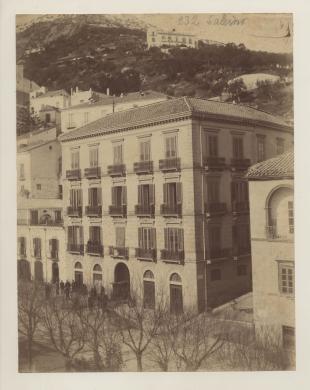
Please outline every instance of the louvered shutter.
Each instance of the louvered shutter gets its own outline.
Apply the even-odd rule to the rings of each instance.
[[[164,231],[164,246],[167,251],[168,249],[168,232],[169,228],[165,228]]]
[[[111,191],[112,197],[112,205],[115,206],[116,206],[116,192],[117,188],[116,187],[112,187]]]
[[[176,183],[176,198],[177,204],[181,204],[182,202],[182,183]]]
[[[79,244],[82,245],[83,245],[84,239],[83,232],[83,228],[81,225],[79,228]]]
[[[183,243],[183,229],[178,229],[178,249],[179,251],[183,251],[184,246]]]
[[[149,185],[149,194],[150,204],[153,205],[155,204],[155,186],[156,185],[153,184]]]
[[[142,235],[143,233],[142,228],[138,228],[138,246],[139,248],[143,248],[143,244],[142,240],[143,242]]]
[[[156,230],[155,228],[151,228],[150,242],[151,240],[150,247],[152,249],[156,249]]]
[[[168,204],[168,201],[169,197],[168,192],[169,188],[168,187],[168,183],[164,183],[163,186],[164,203],[164,204]]]
[[[122,205],[127,205],[127,188],[126,186],[122,186]]]
[[[97,190],[98,201],[98,205],[102,205],[102,189],[99,187]]]
[[[51,239],[49,240],[48,251],[48,257],[50,258],[52,257],[53,243],[53,239]]]
[[[142,197],[143,199],[142,190],[142,185],[138,185],[138,204],[141,205],[142,203]]]
[[[93,206],[93,203],[92,190],[90,187],[88,190],[88,204],[89,206]]]

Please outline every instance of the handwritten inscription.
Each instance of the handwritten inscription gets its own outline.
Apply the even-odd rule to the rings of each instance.
[[[202,22],[208,24],[206,25],[221,26],[235,27],[244,25],[246,22],[247,17],[241,18],[240,17],[233,15],[220,14],[218,15],[210,15]],[[183,15],[178,18],[178,25],[186,26],[189,25],[193,25],[197,26],[201,24],[201,18],[199,21],[199,15]]]

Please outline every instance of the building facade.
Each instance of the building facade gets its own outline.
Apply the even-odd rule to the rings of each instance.
[[[293,152],[288,152],[276,158],[271,159],[251,167],[248,173],[250,200],[251,230],[253,290],[254,319],[256,328],[259,333],[261,327],[272,327],[276,333],[282,338],[284,346],[295,348],[294,336],[295,332],[294,299],[294,196],[293,188],[294,170]]]
[[[251,164],[273,156],[292,145],[292,129],[282,120],[269,114],[248,107],[184,97],[115,113],[59,136],[62,145],[63,171],[64,223],[66,233],[67,265],[67,278],[90,284],[98,281],[104,285],[109,294],[115,297],[125,297],[139,286],[143,286],[145,298],[152,303],[161,292],[170,299],[171,310],[181,310],[183,306],[192,307],[199,311],[211,308],[251,290],[251,270],[248,189],[244,174]]]
[[[40,110],[47,106],[51,106],[60,109],[66,108],[70,106],[70,95],[65,90],[61,89],[61,90],[52,91],[48,91],[43,93],[36,93],[31,95],[29,105],[30,103],[30,112],[33,114],[39,115]]]
[[[147,42],[148,48],[154,47],[171,46],[169,47],[176,46],[184,46],[192,48],[198,48],[198,40],[196,36],[192,34],[177,32],[175,30],[169,31],[164,31],[153,29],[149,29],[147,32]]]

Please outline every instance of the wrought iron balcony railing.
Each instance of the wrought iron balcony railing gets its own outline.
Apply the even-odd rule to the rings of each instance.
[[[153,161],[143,161],[139,162],[135,162],[134,165],[134,171],[136,174],[151,173],[153,172]]]
[[[171,171],[180,170],[181,163],[181,159],[179,158],[166,158],[168,159],[163,159],[159,160],[159,169],[162,171]]]
[[[119,258],[128,259],[129,257],[129,248],[127,247],[122,247],[110,246],[109,249],[109,253],[111,257],[115,258]]]
[[[89,167],[91,168],[87,168],[84,170],[84,174],[85,178],[90,179],[97,179],[101,178],[101,168],[99,167]]]
[[[69,206],[68,208],[67,206],[67,215],[71,217],[82,217],[82,206],[76,206],[78,207],[73,206]]]
[[[178,203],[176,204],[162,204],[160,207],[160,211],[161,215],[166,216],[182,217],[182,203]]]
[[[161,250],[161,258],[163,261],[179,263],[183,263],[184,261],[184,251],[171,251],[166,249],[162,249],[164,250]]]
[[[102,215],[102,206],[100,205],[93,205],[91,206],[86,206],[85,209],[85,214],[90,217],[101,217]]]
[[[249,213],[249,202],[243,201],[245,202],[233,202],[232,205],[232,210],[233,214],[245,214]]]
[[[226,203],[220,202],[210,202],[205,204],[205,208],[206,216],[209,217],[217,216],[226,214],[227,212],[227,208]]]
[[[154,204],[146,205],[139,204],[135,206],[135,214],[138,216],[154,216],[155,212],[155,206]]]
[[[234,158],[232,159],[231,160],[231,166],[232,170],[247,170],[251,164],[251,160],[249,159],[244,159],[246,158],[238,159]]]
[[[207,258],[212,261],[222,259],[226,259],[230,257],[231,257],[232,253],[231,249],[227,248],[210,248],[207,254]]]
[[[76,244],[68,243],[67,246],[67,251],[69,252],[83,255],[84,253],[84,245],[82,244]]]
[[[122,176],[126,175],[126,165],[124,164],[115,164],[113,165],[109,165],[108,168],[108,175],[112,177],[117,176]]]
[[[154,249],[137,248],[135,249],[136,253],[136,257],[140,259],[152,261],[155,261],[157,256],[157,251],[158,250]]]
[[[104,252],[104,248],[102,244],[97,242],[88,242],[86,246],[86,250],[88,254],[94,255],[103,256]]]
[[[80,180],[81,178],[81,170],[79,169],[73,169],[71,170],[67,170],[66,173],[66,178],[69,180]]]
[[[127,206],[125,205],[120,205],[114,206],[116,205],[112,205],[110,206],[109,207],[109,214],[114,217],[126,217],[127,215]]]
[[[208,170],[213,170],[211,169],[217,170],[221,170],[225,168],[225,158],[221,157],[218,157],[210,156],[205,158],[205,168]]]

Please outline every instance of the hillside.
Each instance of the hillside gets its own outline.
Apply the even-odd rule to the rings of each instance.
[[[94,15],[66,15],[52,20],[40,19],[26,27],[17,33],[17,58],[24,60],[25,76],[39,84],[44,85],[51,89],[69,88],[77,86],[82,89],[90,88],[104,93],[108,87],[113,95],[144,89],[153,89],[174,96],[188,95],[209,98],[217,96],[227,88],[228,81],[246,73],[266,73],[283,77],[290,76],[292,72],[292,55],[250,51],[242,45],[229,44],[221,47],[202,45],[197,49],[173,49],[167,54],[156,48],[146,50],[146,26],[138,20],[118,16]],[[293,89],[284,87],[263,97],[261,93],[243,94],[241,101],[262,109],[287,116],[292,118],[292,109]],[[31,53],[33,47],[38,52]]]

